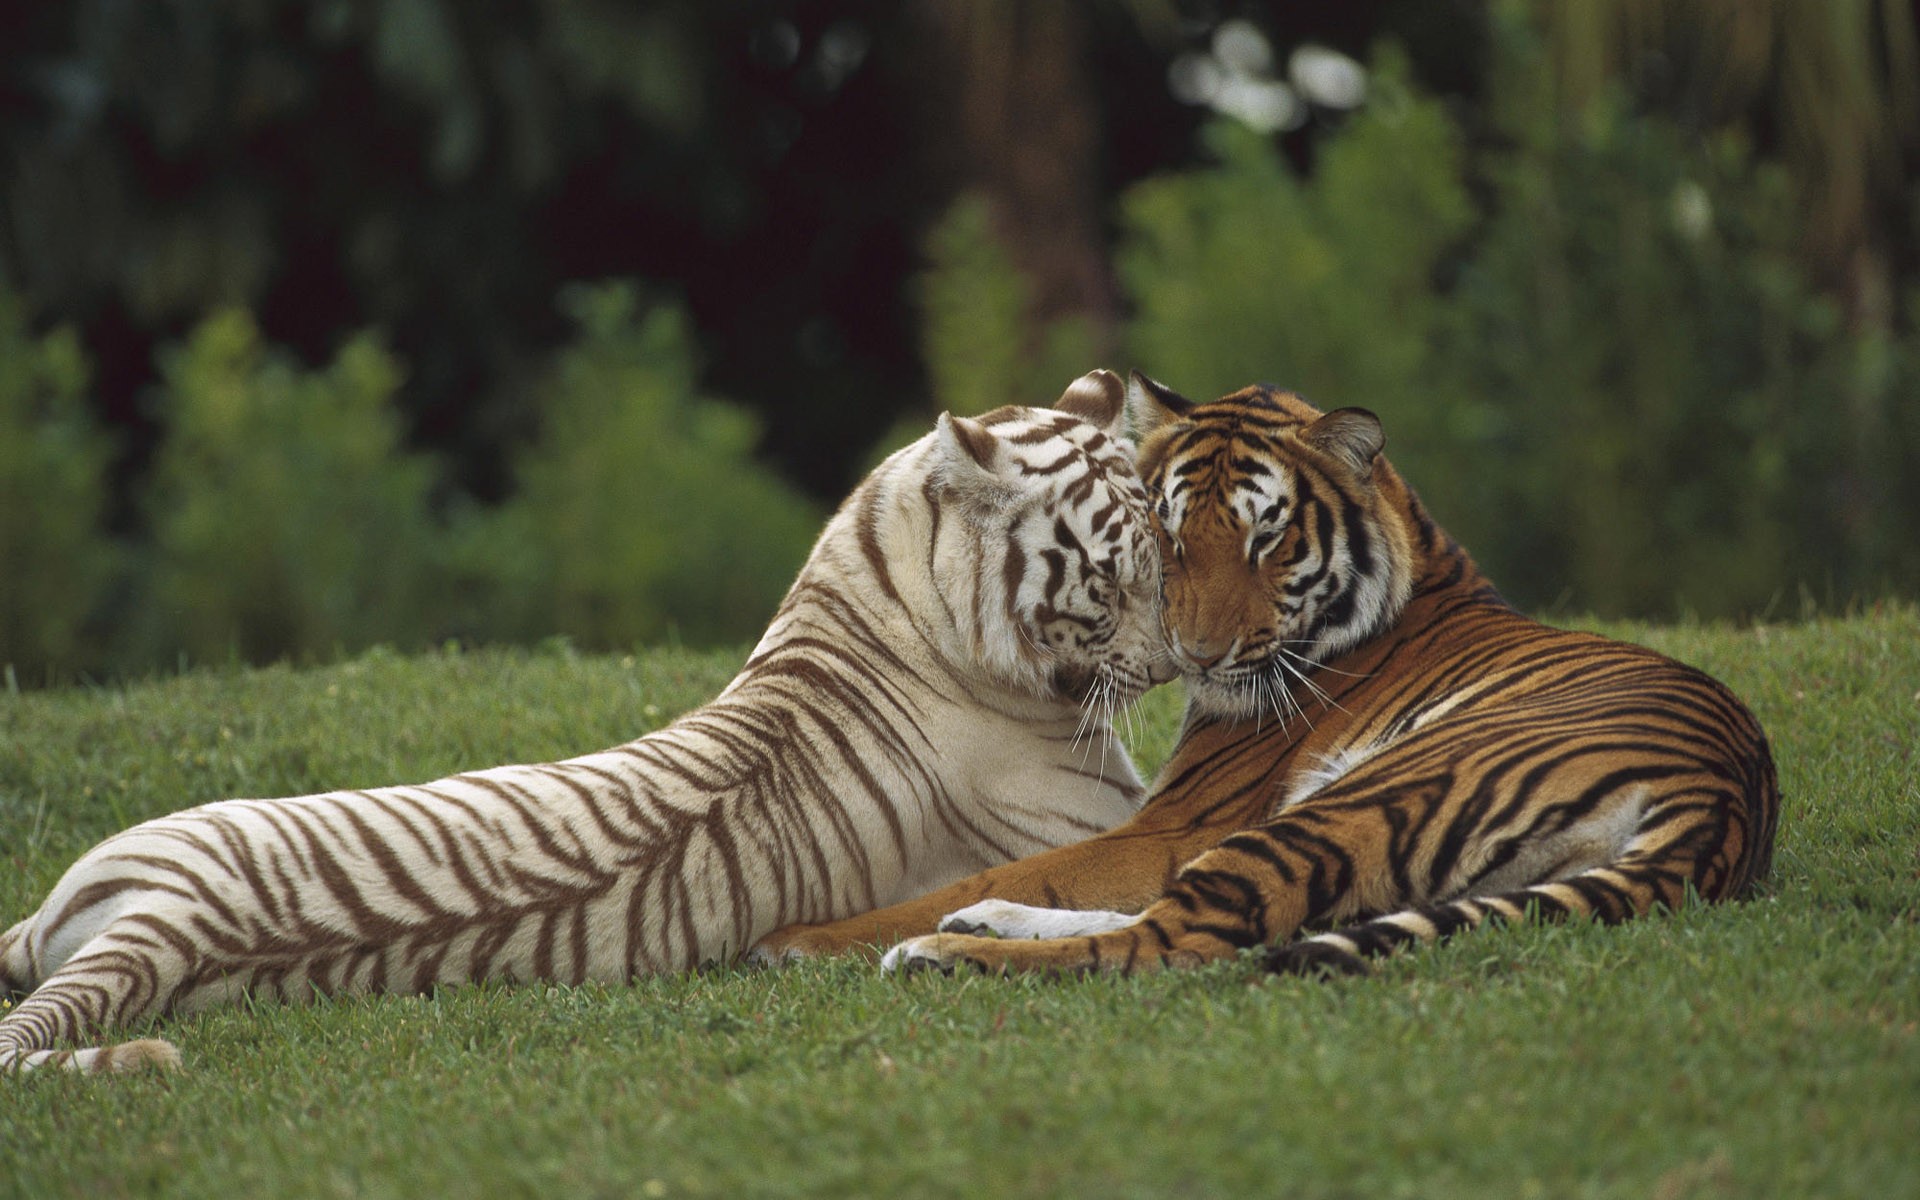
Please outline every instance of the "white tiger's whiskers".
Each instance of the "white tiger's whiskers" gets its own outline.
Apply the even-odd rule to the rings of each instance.
[[[1103,783],[1105,766],[1112,751],[1115,734],[1113,719],[1117,705],[1116,700],[1118,685],[1109,664],[1102,663],[1099,669],[1097,692],[1099,699],[1102,734],[1101,762],[1099,778]]]
[[[1084,737],[1087,744],[1080,761],[1083,772],[1095,749],[1095,732],[1099,733],[1100,760],[1096,773],[1095,788],[1103,787],[1105,767],[1112,751],[1115,732],[1113,721],[1116,711],[1123,711],[1116,701],[1119,685],[1110,664],[1102,663],[1097,669],[1095,679],[1081,705],[1081,715],[1069,745],[1077,745]]]
[[[1078,746],[1083,739],[1088,743],[1080,764],[1084,768],[1087,754],[1091,753],[1095,734],[1103,723],[1102,695],[1106,678],[1097,675],[1095,682],[1081,702],[1079,719],[1069,741],[1069,746]]]
[[[1145,689],[1135,688],[1136,699],[1121,707],[1118,714],[1125,722],[1123,740],[1129,749],[1137,745],[1142,738],[1144,727],[1144,718],[1141,711],[1138,698]]]

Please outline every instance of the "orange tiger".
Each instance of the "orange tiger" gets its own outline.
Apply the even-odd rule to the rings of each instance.
[[[1546,627],[1513,610],[1384,459],[1381,422],[1362,408],[1323,414],[1294,394],[1258,386],[1200,405],[1136,374],[1129,389],[1163,564],[1163,621],[1190,696],[1183,733],[1144,808],[1126,824],[1092,839],[989,870],[917,900],[826,926],[776,931],[755,949],[761,961],[908,940],[885,955],[886,966],[1052,971],[1144,970],[1203,963],[1258,946],[1276,971],[1363,973],[1366,958],[1494,920],[1588,916],[1609,922],[1744,894],[1768,869],[1780,799],[1767,741],[1753,716],[1721,683],[1641,646]]]

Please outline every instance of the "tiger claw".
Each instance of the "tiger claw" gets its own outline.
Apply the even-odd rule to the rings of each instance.
[[[939,931],[969,936],[996,937],[1001,936],[993,927],[985,923],[966,920],[954,915],[943,920],[939,927]]]
[[[879,965],[884,973],[916,974],[936,970],[944,974],[952,974],[952,966],[942,960],[936,951],[922,944],[930,939],[924,938],[914,938],[897,945],[884,954]]]
[[[1264,961],[1268,970],[1276,974],[1318,977],[1365,976],[1371,973],[1369,966],[1361,957],[1339,946],[1311,939],[1271,948],[1265,952]]]

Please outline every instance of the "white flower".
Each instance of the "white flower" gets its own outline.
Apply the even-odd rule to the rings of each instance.
[[[1289,58],[1288,75],[1294,87],[1311,102],[1330,108],[1352,109],[1364,102],[1368,88],[1365,68],[1352,58],[1328,48],[1303,44]]]
[[[1696,240],[1706,235],[1712,229],[1713,215],[1711,199],[1703,186],[1687,179],[1676,186],[1670,201],[1670,218],[1676,231],[1690,240]]]

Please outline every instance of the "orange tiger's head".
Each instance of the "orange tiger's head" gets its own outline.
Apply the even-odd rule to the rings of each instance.
[[[1152,502],[1163,567],[1163,613],[1169,641],[1195,707],[1216,716],[1247,717],[1281,704],[1306,667],[1357,646],[1391,626],[1409,598],[1414,577],[1413,540],[1405,488],[1380,454],[1385,440],[1377,417],[1355,407],[1323,414],[1294,394],[1256,385],[1210,403],[1196,404],[1135,372],[1128,398],[1140,436],[1139,468]]]

